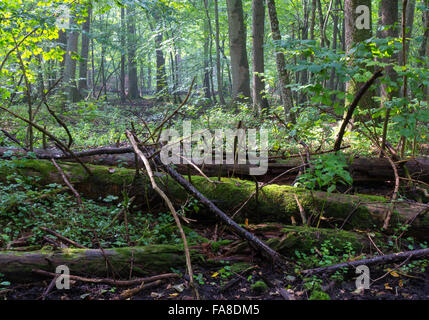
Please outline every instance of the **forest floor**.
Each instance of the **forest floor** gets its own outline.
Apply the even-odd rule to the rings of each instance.
[[[386,277],[370,285],[370,289],[360,292],[356,291],[355,280],[352,274],[341,282],[328,282],[322,287],[331,300],[429,300],[429,267],[422,273],[396,276],[388,275],[381,269],[375,270],[371,276],[373,278]],[[268,287],[264,292],[259,292],[252,288],[251,283],[246,278],[242,279],[237,275],[231,277],[238,282],[223,292],[222,288],[228,281],[211,277],[217,269],[204,269],[198,268],[194,270],[205,278],[210,279],[208,283],[200,284],[198,288],[201,298],[205,300],[285,300],[277,289]],[[118,300],[122,289],[103,284],[89,284],[80,282],[72,284],[69,290],[58,290],[54,288],[46,297],[47,300]],[[249,276],[261,279],[265,282],[270,282],[280,287],[288,287],[287,292],[297,300],[308,300],[310,296],[306,282],[290,277],[285,281],[285,274],[275,272],[268,266],[262,266],[261,268],[257,267]],[[178,279],[164,284],[157,288],[144,290],[133,296],[131,300],[193,300],[193,295],[191,289],[184,289],[184,280]],[[47,280],[24,284],[13,285],[5,292],[0,291],[0,298],[10,300],[37,300],[43,295],[51,280]],[[258,273],[264,274],[263,279]],[[329,299],[326,295],[323,299]]]
[[[300,257],[291,257],[289,271],[281,272],[274,269],[262,259],[247,255],[245,270],[233,271],[230,266],[240,264],[232,261],[230,265],[210,268],[194,265],[194,274],[201,297],[208,300],[285,300],[284,295],[297,300],[318,299],[347,300],[408,300],[429,299],[429,272],[428,261],[407,264],[396,270],[394,264],[371,269],[371,280],[377,279],[366,291],[356,292],[356,275],[353,270],[334,279],[327,276],[306,278],[298,271],[307,268],[321,266],[318,255],[314,253],[310,260],[314,265],[298,265]],[[42,240],[45,235],[39,227],[48,227],[85,246],[95,248],[88,231],[95,225],[101,230],[106,229],[121,209],[122,204],[112,197],[90,201],[82,194],[85,207],[94,214],[84,218],[77,209],[74,197],[66,192],[55,192],[61,187],[53,184],[44,189],[34,189],[32,183],[21,177],[10,184],[0,185],[0,244],[0,250],[5,249],[7,244],[26,235],[31,234],[29,245],[42,247],[47,244]],[[90,106],[79,114],[72,110],[64,114],[73,125],[71,129],[77,146],[82,149],[99,146],[124,143],[125,139],[120,137],[131,121],[159,121],[162,116],[175,108],[173,104],[152,111],[157,102],[151,98],[138,101],[131,105],[128,101],[113,107],[97,108]],[[100,235],[101,246],[105,248],[127,246],[126,235],[130,237],[132,245],[178,243],[179,235],[171,231],[174,222],[163,206],[154,208],[156,212],[150,214],[136,210],[131,211],[128,231],[121,222],[116,224]],[[49,300],[100,300],[119,299],[121,293],[126,289],[109,285],[74,282],[69,290],[58,290],[54,288],[45,297]],[[184,276],[164,282],[158,287],[141,291],[133,296],[131,300],[188,300],[193,298]],[[22,283],[11,282],[3,287],[0,273],[0,299],[15,300],[40,299],[52,280],[48,278],[34,278],[34,282]],[[393,181],[379,185],[354,185],[351,193],[355,193],[391,197],[394,186]],[[214,224],[190,226],[199,236],[186,234],[193,242],[200,237],[211,239],[216,232]],[[231,128],[237,122],[235,117],[218,116],[214,113],[213,125],[229,123]],[[220,233],[219,238],[237,240],[233,235]],[[354,150],[369,149],[357,141]],[[277,179],[276,184],[290,184],[294,181]],[[61,129],[55,123],[51,129],[56,135]],[[48,199],[38,199],[48,192],[54,192]],[[359,251],[351,255],[347,259],[359,259]],[[299,148],[295,146],[289,150],[291,154],[298,152]],[[184,267],[172,271],[184,275]],[[384,253],[394,252],[394,248],[390,246]],[[10,119],[10,128],[18,127]],[[339,256],[332,263],[343,262]],[[200,115],[203,109],[191,110]],[[192,212],[194,205],[191,201],[188,206]],[[348,187],[338,192],[347,192]],[[2,141],[5,145],[9,146],[9,142]],[[274,178],[267,176],[266,181]],[[38,206],[31,206],[32,201]],[[17,136],[21,141],[25,138]]]

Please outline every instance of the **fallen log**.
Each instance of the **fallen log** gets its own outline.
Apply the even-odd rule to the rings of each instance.
[[[259,191],[257,196],[252,197],[234,219],[238,222],[243,222],[247,218],[250,223],[258,223],[270,221],[275,221],[281,223],[290,224],[292,217],[296,221],[300,221],[300,209],[295,198],[297,197],[308,219],[313,222],[320,219],[322,227],[339,227],[343,225],[345,230],[356,229],[370,230],[382,226],[386,212],[389,208],[389,200],[382,197],[361,195],[348,195],[320,192],[311,192],[304,189],[289,186],[267,185]],[[77,163],[62,163],[61,167],[79,192],[87,198],[97,199],[112,195],[121,197],[124,186],[132,185],[135,177],[135,170],[120,168],[112,168],[101,166],[88,165],[93,173],[90,177]],[[215,203],[224,212],[231,214],[255,192],[255,183],[238,179],[221,178],[223,183],[210,185],[204,177],[192,176],[192,185],[208,199]],[[64,184],[61,176],[50,162],[42,160],[21,159],[17,160],[6,161],[7,165],[0,166],[0,182],[6,182],[7,176],[15,172],[25,176],[38,177],[38,184],[45,185],[52,183]],[[429,239],[429,212],[423,212],[427,205],[412,202],[398,201],[395,205],[395,211],[392,216],[392,225],[402,224],[409,221],[414,221],[408,233],[422,239]],[[188,197],[186,190],[176,182],[161,173],[155,178],[174,202],[183,203]],[[149,197],[156,196],[147,178],[141,176],[136,180],[137,187],[130,191],[130,196],[136,196],[135,203],[144,204]],[[201,219],[205,217],[201,211],[196,218]]]
[[[403,252],[386,255],[378,256],[371,258],[342,263],[324,267],[302,271],[303,274],[310,275],[324,273],[331,273],[343,268],[356,268],[357,266],[364,265],[368,266],[371,265],[378,265],[382,264],[393,263],[403,261],[409,261],[419,259],[426,259],[429,255],[429,250],[428,248],[422,249]]]
[[[387,159],[383,158],[376,158],[372,159],[362,158],[354,158],[349,164],[349,171],[355,183],[363,183],[393,181],[395,178],[393,170]],[[109,147],[94,149],[75,153],[84,163],[109,166],[119,166],[127,168],[135,168],[135,158],[132,147],[123,147],[119,148]],[[234,176],[242,178],[249,178],[249,171],[252,165],[246,164],[225,164],[210,164],[198,165],[198,168],[205,174],[213,177],[218,176],[227,177]],[[290,172],[282,178],[282,181],[293,181],[300,170],[296,167],[302,164],[300,159],[294,158],[273,163],[269,162],[267,174],[260,176],[254,176],[261,181],[267,181],[285,171],[290,170]],[[409,159],[406,163],[407,169],[412,178],[429,183],[429,158],[423,158]],[[35,150],[36,156],[40,159],[51,159],[73,161],[69,156],[63,154],[59,151],[43,150]],[[23,157],[28,153],[21,149],[13,148],[0,148],[0,158],[8,159],[12,156]],[[191,174],[198,175],[198,171],[190,166],[184,160],[184,163],[176,166],[178,172],[182,174],[188,174],[189,169]],[[405,172],[403,166],[399,166],[398,170],[399,176],[405,176]],[[140,160],[140,168],[143,164]]]
[[[186,266],[182,245],[150,245],[142,247],[128,247],[104,249],[105,254],[118,275],[124,278],[128,278],[130,270],[131,260],[133,260],[132,269],[134,276],[143,278],[131,280],[105,279],[108,269],[103,251],[96,249],[78,249],[64,248],[57,250],[49,250],[45,247],[37,251],[22,252],[8,251],[0,251],[0,273],[4,274],[6,278],[18,282],[32,280],[39,276],[53,276],[57,266],[66,265],[70,270],[70,279],[87,282],[112,284],[118,286],[125,286],[163,279],[171,274],[147,277],[145,276],[167,272],[171,272],[171,268],[182,268]],[[319,248],[328,239],[336,252],[342,252],[347,244],[358,253],[369,250],[371,245],[364,233],[294,226],[287,226],[271,223],[261,225],[249,225],[247,229],[267,240],[269,246],[289,258],[296,258],[295,251],[311,255],[312,248]],[[190,251],[192,262],[201,266],[215,266],[222,265],[222,261],[241,255],[248,258],[249,245],[244,241],[234,244],[228,239],[192,247]],[[211,254],[202,254],[207,247],[211,250]],[[376,236],[375,241],[379,241]]]
[[[124,278],[128,278],[130,271],[130,264],[133,258],[132,273],[136,276],[146,276],[154,273],[171,272],[171,267],[177,268],[185,265],[185,258],[183,254],[183,248],[179,245],[150,245],[142,247],[118,248],[104,249],[104,253],[98,249],[72,249],[68,248],[55,251],[45,250],[26,252],[0,251],[0,273],[4,274],[8,279],[19,281],[25,281],[29,279],[34,279],[35,275],[33,270],[40,270],[50,272],[55,272],[56,267],[60,265],[66,265],[70,270],[70,274],[81,274],[101,277],[106,276],[108,269],[106,262],[106,256],[118,275]],[[204,260],[197,250],[191,250],[191,257],[193,261],[203,264]]]

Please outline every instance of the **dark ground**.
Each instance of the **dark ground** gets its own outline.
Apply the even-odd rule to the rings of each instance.
[[[242,276],[235,274],[225,279],[218,277],[211,277],[216,273],[215,269],[196,269],[195,274],[203,273],[204,283],[199,285],[199,292],[202,299],[207,300],[285,300],[277,288],[287,288],[288,294],[296,300],[308,300],[312,290],[306,290],[304,283],[301,279],[294,279],[284,273],[275,272],[269,266],[257,267],[254,270]],[[322,288],[333,300],[429,300],[429,266],[422,274],[390,274],[370,285],[370,289],[360,293],[356,291],[354,274],[350,273],[340,282],[335,282],[328,279],[322,282]],[[72,281],[70,290],[58,290],[54,288],[46,297],[47,300],[117,300],[122,291],[128,289],[123,287],[118,288],[103,284],[90,284]],[[182,277],[177,279],[164,281],[159,287],[150,289],[144,290],[133,296],[130,300],[193,300],[193,295],[190,289],[181,290],[180,285],[188,283]],[[32,283],[16,285],[11,285],[6,291],[0,291],[0,299],[11,300],[39,300],[50,283],[50,279]],[[270,285],[265,293],[258,293],[252,290],[250,282],[261,280]],[[371,268],[371,280],[380,278],[387,273],[380,268]],[[232,282],[236,281],[226,290],[222,292],[222,287]],[[251,274],[252,280],[247,280]]]

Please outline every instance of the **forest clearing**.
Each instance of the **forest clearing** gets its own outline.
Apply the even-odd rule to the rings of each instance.
[[[429,292],[429,0],[98,0],[12,0],[0,4],[0,300],[209,300],[213,301],[314,300],[428,300]],[[239,312],[260,312],[251,308]]]

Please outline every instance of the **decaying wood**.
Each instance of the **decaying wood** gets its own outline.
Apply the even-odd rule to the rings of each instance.
[[[389,162],[386,158],[379,159],[355,158],[349,164],[348,169],[355,183],[364,183],[394,181],[396,176]],[[119,148],[111,147],[106,147],[79,152],[74,153],[83,163],[111,166],[120,166],[128,168],[135,168],[135,158],[132,147],[123,147]],[[228,164],[224,163],[220,165],[214,164],[195,165],[208,177],[214,177],[218,176],[227,177],[231,176],[233,172],[237,176],[243,178],[250,178],[249,171],[252,165],[246,164]],[[412,158],[404,160],[410,175],[414,179],[429,183],[429,158]],[[301,164],[300,160],[295,158],[291,158],[278,163],[269,162],[268,166],[268,170],[266,174],[261,176],[254,176],[260,181],[267,181],[285,171],[295,168]],[[40,159],[50,160],[52,157],[56,160],[60,160],[75,161],[70,156],[64,155],[61,151],[45,150],[35,150],[36,156]],[[26,152],[17,148],[0,148],[0,158],[6,158],[4,153],[8,152],[11,156],[22,157],[26,155]],[[293,169],[286,175],[282,176],[284,181],[293,181],[298,173],[300,169]],[[183,164],[177,165],[177,171],[182,174],[187,174],[189,165],[184,159]],[[405,177],[405,172],[403,166],[398,166],[398,173],[401,177]],[[201,174],[194,168],[190,168],[192,174]],[[141,161],[139,165],[144,165]]]
[[[343,268],[355,268],[361,265],[367,265],[365,266],[393,263],[406,260],[410,260],[423,259],[429,256],[429,249],[425,248],[427,249],[422,249],[391,254],[360,260],[350,262],[346,262],[339,264],[302,271],[303,274],[310,275],[324,273],[331,273]]]
[[[152,187],[163,199],[167,205],[171,212],[173,216],[180,233],[184,246],[184,250],[186,259],[187,269],[189,274],[190,280],[190,285],[194,292],[197,299],[199,299],[199,295],[193,280],[193,274],[191,261],[187,239],[182,227],[180,220],[176,211],[172,203],[163,190],[160,189],[155,181],[153,173],[150,165],[148,159],[144,155],[137,145],[137,143],[132,133],[128,131],[126,133],[128,139],[132,145],[134,151],[143,162],[146,169],[147,174],[150,180]]]
[[[155,158],[156,163],[161,167],[179,184],[190,194],[208,208],[209,211],[213,213],[234,232],[244,239],[248,241],[251,246],[275,263],[285,263],[285,259],[279,254],[257,238],[251,233],[241,227],[200,192],[181,175],[171,167],[163,164],[159,157],[157,155]]]
[[[178,278],[180,274],[174,273],[169,273],[165,274],[162,274],[149,277],[139,278],[134,279],[130,280],[119,280],[107,278],[89,278],[73,275],[68,275],[68,279],[78,281],[89,283],[93,283],[98,284],[102,283],[114,286],[129,286],[138,285],[143,282],[148,283],[159,280],[163,280],[173,278]],[[36,274],[42,275],[48,277],[54,277],[58,274],[54,273],[41,270],[36,269],[32,271]]]
[[[130,261],[132,256],[134,257],[133,270],[133,275],[137,277],[144,277],[156,273],[156,274],[170,272],[172,267],[176,268],[186,266],[183,248],[179,245],[151,245],[142,247],[133,247],[104,249],[104,255],[100,249],[75,249],[69,248],[52,251],[45,250],[26,252],[0,251],[0,273],[4,274],[7,279],[18,282],[24,282],[30,280],[34,280],[35,274],[32,270],[41,270],[53,273],[58,265],[68,265],[71,274],[95,277],[105,277],[109,268],[106,264],[105,254],[107,256],[111,264],[115,269],[117,276],[123,279],[129,277],[130,267]],[[192,261],[200,263],[201,265],[213,263],[204,261],[202,257],[197,250],[191,249],[191,257]]]
[[[381,227],[389,204],[389,200],[381,197],[354,195],[348,195],[320,192],[310,192],[303,189],[276,185],[267,185],[259,192],[258,199],[251,198],[241,210],[247,217],[250,223],[274,222],[290,224],[291,219],[300,219],[300,212],[293,195],[298,195],[301,204],[307,215],[319,215],[322,207],[324,211],[320,227],[329,227],[340,226],[347,219],[344,225],[345,230],[356,228],[363,230],[370,230],[376,227]],[[96,199],[112,195],[122,198],[124,186],[132,186],[135,176],[135,171],[130,169],[118,168],[113,169],[109,167],[89,165],[93,173],[90,177],[77,163],[61,163],[62,170],[70,177],[70,181],[81,194],[88,198]],[[221,211],[232,214],[231,209],[244,202],[255,192],[256,187],[254,182],[236,179],[229,179],[223,178],[221,184],[209,184],[205,178],[193,176],[192,181],[195,188],[208,199],[215,201],[216,205]],[[54,183],[64,184],[60,175],[50,161],[40,160],[12,160],[13,166],[5,168],[0,167],[0,181],[5,182],[6,176],[11,174],[13,170],[23,175],[30,175],[39,177],[38,184],[43,185]],[[392,217],[392,224],[401,224],[413,218],[417,212],[421,211],[426,205],[413,202],[397,201],[395,205],[395,211]],[[172,201],[182,204],[187,197],[187,193],[180,184],[162,174],[157,174],[154,179],[167,190]],[[147,206],[145,199],[152,199],[156,194],[153,190],[147,178],[141,176],[138,180],[139,187],[129,192],[130,197],[136,196],[135,205]],[[418,216],[413,222],[407,233],[423,240],[429,239],[428,229],[429,225],[429,214],[425,213]],[[207,218],[207,210],[202,210],[199,214],[199,219]],[[236,217],[237,222],[243,222],[244,214]],[[348,217],[353,209],[353,214]]]

